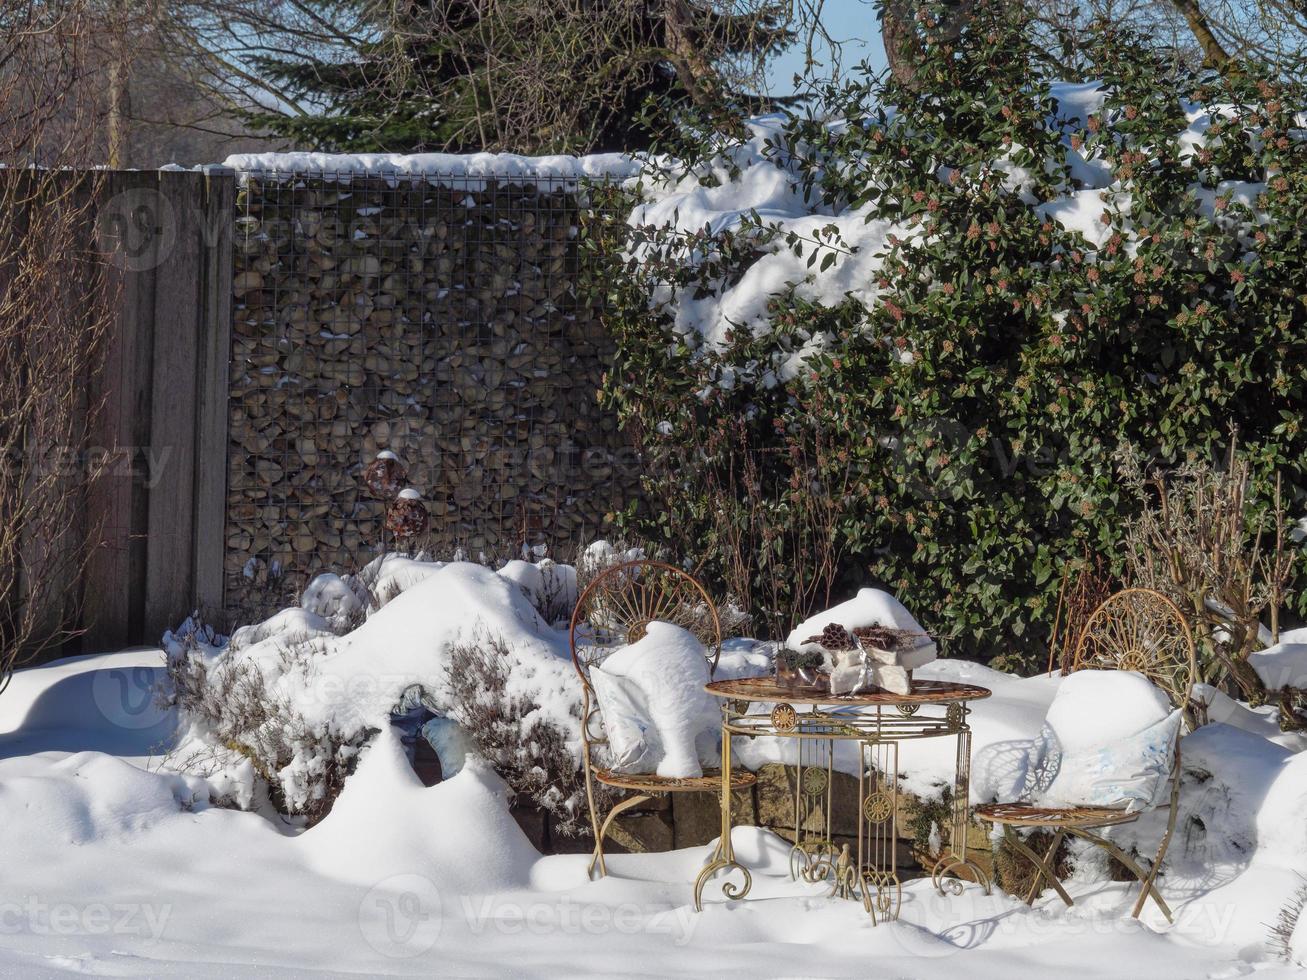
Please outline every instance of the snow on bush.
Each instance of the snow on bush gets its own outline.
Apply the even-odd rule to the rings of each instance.
[[[1114,28],[1078,54],[1094,81],[1063,81],[1011,4],[982,0],[956,35],[932,29],[948,5],[922,2],[914,24],[923,50],[918,92],[888,80],[853,81],[827,92],[822,114],[803,110],[751,120],[743,140],[691,138],[680,167],[650,169],[628,221],[605,227],[599,251],[624,250],[600,280],[620,349],[603,396],[644,448],[647,493],[660,507],[639,529],[726,583],[737,569],[750,568],[762,595],[769,583],[835,582],[856,567],[910,600],[927,628],[951,641],[945,652],[990,656],[999,650],[1030,666],[1044,647],[1062,565],[1088,551],[1120,568],[1121,526],[1137,504],[1119,494],[1114,451],[1128,442],[1163,463],[1210,454],[1237,424],[1264,488],[1278,467],[1295,514],[1307,509],[1307,431],[1300,422],[1307,395],[1307,274],[1302,210],[1307,197],[1307,99],[1300,85],[1247,70],[1222,76],[1178,68]],[[833,556],[786,532],[813,500],[832,509]],[[826,598],[792,588],[775,603],[804,615]],[[743,552],[733,547],[758,513],[768,524]],[[725,488],[742,502],[711,499]]]
[[[319,820],[340,791],[363,746],[388,727],[393,710],[419,702],[437,715],[465,720],[473,741],[492,739],[524,747],[530,758],[503,761],[516,790],[572,819],[577,815],[577,682],[564,633],[552,627],[576,603],[576,569],[547,560],[509,563],[498,573],[475,563],[425,561],[385,554],[355,576],[321,575],[306,588],[301,607],[283,610],[262,623],[240,628],[224,646],[194,629],[167,636],[171,701],[181,708],[190,732],[178,754],[206,760],[212,770],[251,768],[268,783],[276,808]],[[233,802],[249,806],[253,788],[231,777]],[[513,732],[477,725],[492,712]],[[486,659],[478,672],[471,651]]]

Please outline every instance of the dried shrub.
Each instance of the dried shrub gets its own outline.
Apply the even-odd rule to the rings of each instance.
[[[994,845],[993,858],[995,881],[1004,892],[1024,898],[1031,891],[1038,870],[1026,857],[1013,848],[1005,837],[1000,837]],[[1053,841],[1053,832],[1045,830],[1037,830],[1030,833],[1023,841],[1031,850],[1042,856]],[[1059,879],[1065,878],[1071,871],[1068,841],[1063,840],[1050,865]]]
[[[1295,933],[1304,910],[1307,906],[1307,881],[1304,881],[1285,902],[1280,911],[1275,922],[1270,926],[1267,943],[1272,955],[1287,962],[1293,962],[1296,956],[1301,957],[1307,954],[1307,950],[1296,950],[1294,945]]]
[[[207,740],[249,760],[258,776],[267,784],[269,798],[279,812],[304,817],[310,827],[326,816],[355,766],[358,752],[376,732],[368,728],[348,739],[331,730],[314,730],[287,700],[273,696],[258,665],[231,656],[210,664],[201,646],[202,629],[188,634],[180,651],[167,659],[167,681],[160,698],[165,707],[175,707],[184,718],[202,729]],[[281,651],[282,665],[287,671],[299,669],[323,650],[319,641],[286,637]]]
[[[579,703],[571,709],[576,726],[569,733],[541,717],[540,706],[528,698],[508,691],[508,667],[513,661],[502,638],[485,632],[453,647],[446,672],[450,702],[449,716],[459,723],[475,745],[481,757],[503,778],[519,801],[528,801],[554,818],[553,827],[566,836],[574,837],[589,831],[585,783],[577,747],[581,723]],[[605,794],[600,806],[611,802]]]
[[[1223,467],[1195,458],[1169,471],[1148,471],[1135,451],[1128,447],[1118,453],[1123,480],[1140,502],[1139,515],[1128,524],[1125,537],[1127,571],[1133,584],[1157,590],[1171,598],[1187,618],[1198,642],[1200,679],[1214,686],[1225,687],[1256,706],[1267,702],[1267,690],[1247,658],[1263,646],[1262,616],[1269,614],[1273,643],[1278,639],[1278,618],[1299,555],[1286,542],[1286,517],[1278,477],[1272,499],[1257,496],[1250,459],[1239,452],[1233,436]]]
[[[1064,571],[1049,646],[1048,672],[1058,668],[1065,674],[1070,672],[1073,659],[1085,626],[1090,616],[1112,593],[1115,580],[1110,574],[1105,561],[1101,555],[1091,557],[1087,551],[1080,560],[1069,564]]]
[[[108,454],[86,451],[99,406],[92,395],[103,348],[113,324],[116,289],[97,240],[95,221],[105,175],[67,169],[84,163],[96,136],[95,91],[89,84],[88,36],[96,29],[93,5],[75,0],[10,4],[0,15],[0,690],[15,666],[57,647],[80,632],[79,583],[99,541],[99,519],[87,511],[91,492],[108,472]]]

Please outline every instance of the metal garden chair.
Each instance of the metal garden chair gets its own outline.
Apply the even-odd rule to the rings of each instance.
[[[614,820],[623,812],[663,794],[677,792],[721,792],[721,770],[706,770],[699,778],[668,778],[652,774],[620,772],[602,765],[601,749],[607,743],[589,670],[617,648],[641,640],[650,621],[662,621],[679,625],[693,632],[707,648],[710,675],[715,671],[721,650],[721,628],[716,608],[700,583],[686,572],[661,562],[642,560],[611,565],[595,577],[582,592],[572,616],[569,635],[572,658],[583,685],[582,730],[584,774],[595,843],[588,874],[607,875],[602,844]],[[595,782],[633,793],[618,802],[601,820],[595,793]],[[744,789],[757,781],[752,773],[740,772],[732,776],[732,789]]]
[[[1108,598],[1090,615],[1076,648],[1072,669],[1115,669],[1139,672],[1165,692],[1175,707],[1184,710],[1187,719],[1195,674],[1195,647],[1190,629],[1181,611],[1161,593],[1145,589],[1127,589]],[[1151,864],[1147,868],[1100,832],[1106,828],[1135,821],[1143,812],[1097,806],[1045,807],[1022,802],[1000,802],[976,807],[976,815],[982,820],[1002,827],[1006,843],[1035,866],[1036,874],[1025,899],[1030,905],[1038,895],[1046,880],[1069,907],[1074,903],[1054,874],[1053,863],[1060,844],[1068,835],[1085,840],[1109,852],[1141,882],[1141,890],[1131,915],[1137,918],[1150,895],[1170,922],[1172,913],[1156,887],[1156,878],[1176,826],[1180,780],[1180,744],[1187,722],[1177,734],[1170,780],[1169,812],[1166,830]],[[1016,828],[1034,828],[1053,831],[1053,840],[1041,856],[1019,837]]]

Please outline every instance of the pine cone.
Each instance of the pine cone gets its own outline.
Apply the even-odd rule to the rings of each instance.
[[[853,629],[853,634],[861,643],[881,650],[892,651],[908,648],[915,644],[916,638],[925,637],[924,633],[914,631],[881,626],[867,626]]]
[[[826,626],[820,635],[812,637],[804,641],[805,644],[815,643],[830,651],[845,651],[855,649],[856,645],[852,635],[842,625],[833,623]]]

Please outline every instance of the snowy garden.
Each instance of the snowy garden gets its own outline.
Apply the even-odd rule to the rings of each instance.
[[[587,853],[541,854],[509,813],[511,790],[586,820],[580,786],[578,683],[563,622],[546,619],[575,596],[578,570],[546,559],[499,568],[386,556],[354,576],[317,579],[297,607],[221,640],[189,624],[165,638],[164,652],[143,650],[64,661],[17,673],[7,693],[0,802],[16,846],[6,876],[4,963],[12,972],[216,975],[293,971],[698,975],[745,969],[774,974],[944,976],[963,965],[983,975],[1035,975],[1059,968],[1115,977],[1143,969],[1164,977],[1245,971],[1288,976],[1300,942],[1307,769],[1303,735],[1281,732],[1273,707],[1254,709],[1212,688],[1196,687],[1208,721],[1182,738],[1178,830],[1159,883],[1173,921],[1148,904],[1137,922],[1128,914],[1138,891],[1090,848],[1070,850],[1062,884],[1076,901],[1069,909],[1048,889],[1028,908],[1021,897],[971,884],[942,895],[927,876],[906,880],[896,919],[875,922],[860,901],[829,897],[830,885],[792,876],[791,842],[774,831],[740,824],[733,831],[734,857],[753,874],[751,895],[732,902],[711,890],[694,912],[691,887],[714,842],[661,853],[607,854],[607,877],[591,880]],[[974,802],[1012,792],[1011,749],[1036,744],[1048,716],[1084,790],[1100,756],[1169,715],[1170,704],[1148,684],[1121,686],[1107,671],[1018,677],[965,661],[939,659],[913,670],[913,680],[976,684],[994,693],[971,707]],[[952,745],[931,740],[903,746],[901,791],[935,799],[954,779]],[[1269,687],[1307,672],[1307,637],[1288,633],[1251,660]],[[737,637],[723,643],[717,679],[768,674],[774,644]],[[738,745],[739,762],[749,769],[798,761],[793,742],[761,738]],[[1152,807],[1115,839],[1150,854],[1167,820]],[[435,746],[443,779],[426,787],[412,765],[415,735]],[[620,556],[602,543],[587,549],[581,580]],[[882,600],[833,611],[848,624],[887,608]],[[648,660],[666,664],[668,637],[651,629]],[[715,730],[712,716],[683,719],[680,734]],[[655,733],[674,745],[679,726],[662,721]],[[857,757],[836,753],[833,766],[857,769]],[[377,603],[363,606],[364,582]]]
[[[676,134],[636,154],[245,153],[203,173],[234,192],[222,291],[231,323],[216,418],[227,460],[186,460],[217,521],[213,567],[194,569],[169,629],[140,646],[20,659],[8,625],[0,669],[0,819],[8,843],[0,896],[0,973],[17,976],[451,975],[462,976],[1291,977],[1307,969],[1307,119],[1307,87],[1280,72],[1179,65],[1130,31],[1107,31],[1071,63],[1050,63],[1027,16],[981,0],[959,27],[944,4],[923,4],[915,18],[916,80],[854,72],[809,101],[729,118],[681,113]],[[0,569],[26,561],[26,532],[0,535]],[[141,544],[154,583],[173,539]],[[169,484],[123,506],[164,512]],[[199,608],[201,579],[226,594],[224,608]],[[23,619],[5,587],[0,622]]]

